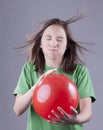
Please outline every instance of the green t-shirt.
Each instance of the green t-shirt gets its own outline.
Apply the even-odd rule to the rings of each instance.
[[[73,73],[74,74],[66,74],[66,75],[74,81],[78,89],[79,95],[80,98],[89,97],[91,97],[93,103],[95,100],[95,96],[92,83],[90,77],[88,70],[84,65],[78,64],[77,64],[76,68]],[[35,111],[33,107],[33,105],[30,105],[28,113],[28,117],[27,130],[83,130],[83,125],[81,124],[72,125],[62,124],[55,124],[49,123],[38,115]],[[40,76],[40,75],[36,73],[35,68],[35,67],[32,63],[28,62],[26,63],[25,63],[22,69],[22,71],[18,81],[18,83],[15,89],[13,94],[15,95],[18,94],[25,94],[37,81]],[[65,74],[60,68],[58,68],[57,73],[64,74]],[[50,69],[53,69],[45,65],[45,72]],[[78,112],[79,110],[79,104],[78,106]]]

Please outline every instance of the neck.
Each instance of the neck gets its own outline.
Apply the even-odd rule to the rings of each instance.
[[[55,59],[57,60],[46,60],[46,65],[50,67],[56,68],[60,67],[61,61],[62,60],[57,59],[59,60]]]

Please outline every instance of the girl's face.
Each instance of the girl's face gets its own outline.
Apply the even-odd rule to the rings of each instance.
[[[58,25],[52,25],[48,27],[44,32],[41,39],[41,43],[40,47],[41,47],[44,54],[45,59],[46,61],[49,60],[55,60],[60,59],[62,60],[64,54],[66,49],[67,43],[66,33],[65,32],[62,26]]]

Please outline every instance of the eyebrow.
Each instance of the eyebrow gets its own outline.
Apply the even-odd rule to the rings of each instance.
[[[57,36],[57,38],[63,39],[65,38],[61,36]],[[50,35],[45,35],[45,37],[53,37]]]

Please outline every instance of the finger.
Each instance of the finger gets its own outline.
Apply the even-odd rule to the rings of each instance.
[[[51,119],[47,121],[50,123],[57,124],[62,124],[66,123],[62,120],[56,118],[49,115],[48,118]]]
[[[57,71],[57,68],[53,69],[48,71],[44,74],[45,76],[55,72]]]
[[[49,70],[41,76],[37,82],[37,85],[43,77],[52,73],[57,71],[56,67],[55,69]]]
[[[41,76],[38,80],[36,84],[37,85],[44,76],[44,74],[42,75]]]
[[[73,115],[77,115],[78,113],[78,111],[71,106],[70,109],[72,111]]]
[[[37,83],[32,87],[33,91],[35,88],[40,82],[42,78],[52,73],[57,71],[57,68],[50,70],[43,74],[41,76],[38,80]]]
[[[38,80],[35,85],[30,89],[33,89],[34,90],[38,84],[39,84],[41,80],[44,76],[44,73]]]
[[[58,119],[57,118],[50,115],[48,117],[50,120],[50,122],[56,122]]]
[[[52,121],[48,120],[49,123],[56,124],[65,124],[65,122],[64,121],[60,122],[62,121]]]
[[[58,107],[58,109],[65,119],[68,119],[70,115],[64,111],[61,107]]]
[[[57,119],[60,119],[61,117],[58,113],[53,110],[51,112],[54,114]]]

